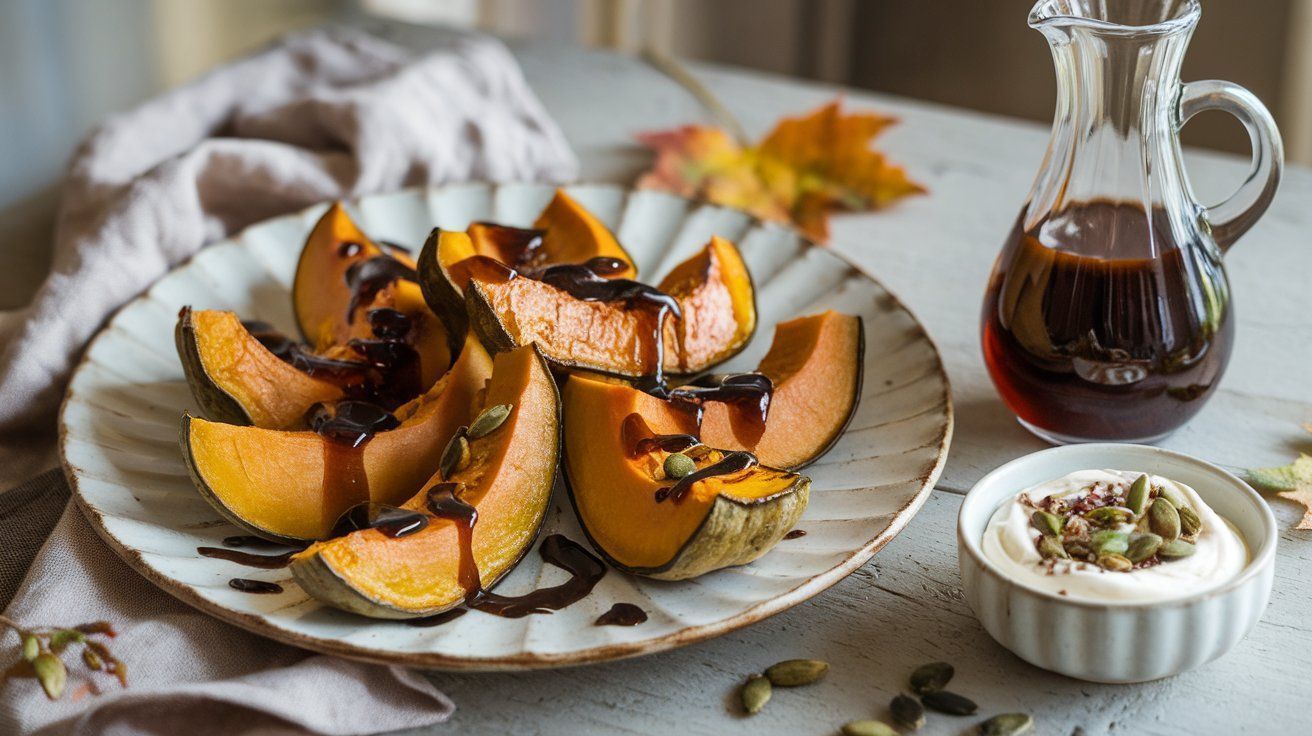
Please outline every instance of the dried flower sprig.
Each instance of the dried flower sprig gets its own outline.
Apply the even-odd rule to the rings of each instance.
[[[26,627],[0,614],[0,625],[13,630],[19,635],[22,645],[19,659],[0,672],[0,685],[14,678],[32,678],[37,680],[49,699],[56,700],[62,696],[68,679],[68,671],[61,655],[72,647],[81,645],[81,658],[87,668],[115,676],[123,687],[127,687],[127,672],[125,664],[112,654],[105,640],[115,637],[116,633],[110,623],[103,621],[80,624],[70,628],[54,627]]]

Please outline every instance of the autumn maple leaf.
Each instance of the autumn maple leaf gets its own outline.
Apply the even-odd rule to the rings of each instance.
[[[820,243],[828,240],[828,213],[835,211],[859,211],[879,208],[910,194],[925,193],[925,189],[910,179],[903,168],[890,162],[883,154],[871,148],[871,141],[896,120],[876,113],[843,113],[840,100],[836,100],[802,117],[783,119],[756,147],[743,146],[718,127],[693,125],[638,135],[639,141],[657,152],[653,168],[638,180],[639,187],[667,190],[683,196],[704,198],[718,204],[740,208],[767,220],[792,224]]]
[[[1276,493],[1280,497],[1301,504],[1305,510],[1303,517],[1295,528],[1302,530],[1312,530],[1312,456],[1302,452],[1299,458],[1285,466],[1252,469],[1246,470],[1246,478],[1252,485],[1260,490]],[[1312,433],[1312,424],[1303,424],[1304,428]]]

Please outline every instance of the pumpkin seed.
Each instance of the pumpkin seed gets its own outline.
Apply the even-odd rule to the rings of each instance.
[[[470,425],[467,433],[468,439],[476,439],[486,436],[499,428],[509,416],[512,408],[512,404],[499,404],[486,408]]]
[[[67,671],[62,661],[56,655],[45,652],[38,655],[31,663],[36,676],[47,696],[51,700],[56,700],[62,695],[67,679]]]
[[[883,722],[875,720],[857,720],[843,725],[841,731],[844,736],[898,736],[897,731]]]
[[[1163,538],[1158,535],[1150,533],[1136,533],[1131,536],[1128,549],[1125,555],[1132,563],[1136,564],[1146,561],[1156,554],[1164,542]]]
[[[444,479],[450,479],[454,473],[468,466],[470,459],[469,443],[465,436],[466,428],[461,427],[448,443],[443,452],[439,465],[439,469]]]
[[[955,673],[953,666],[945,662],[933,662],[919,667],[910,675],[910,687],[915,694],[922,695],[941,690],[950,682]]]
[[[1166,499],[1172,506],[1178,509],[1184,506],[1188,503],[1183,493],[1173,486],[1162,485],[1157,487],[1158,497]]]
[[[23,659],[29,662],[33,661],[39,655],[39,643],[35,636],[28,635],[23,636]]]
[[[1129,572],[1133,567],[1133,563],[1126,557],[1120,554],[1103,554],[1097,560],[1097,564],[1104,569],[1115,572]]]
[[[1113,530],[1101,530],[1092,534],[1091,543],[1091,550],[1098,556],[1109,554],[1124,554],[1128,549],[1128,537],[1126,533]]]
[[[1069,555],[1067,551],[1059,540],[1053,537],[1045,536],[1040,539],[1038,546],[1038,550],[1041,556],[1045,559],[1068,559]]]
[[[667,478],[677,480],[685,477],[696,471],[696,465],[694,461],[686,455],[678,452],[671,454],[665,458],[663,466],[664,471]]]
[[[104,665],[103,661],[99,655],[91,648],[87,647],[82,650],[82,657],[85,663],[90,669],[98,671],[102,670]]]
[[[1033,727],[1033,720],[1029,715],[1020,713],[1009,713],[995,716],[979,724],[977,731],[982,736],[1016,736],[1027,732]]]
[[[1196,550],[1195,545],[1178,539],[1166,543],[1158,550],[1158,557],[1164,561],[1172,561],[1191,556]]]
[[[740,689],[740,695],[742,706],[745,712],[751,715],[758,713],[769,700],[772,694],[772,687],[769,679],[760,675],[751,675]]]
[[[1127,492],[1126,501],[1126,507],[1137,517],[1143,514],[1147,506],[1150,487],[1149,486],[1149,476],[1146,474],[1142,474],[1134,481]]]
[[[1035,510],[1030,518],[1031,525],[1040,532],[1043,536],[1052,537],[1057,537],[1061,535],[1062,529],[1064,523],[1062,518],[1054,514],[1039,510]]]
[[[925,711],[923,705],[914,698],[904,694],[898,694],[890,703],[890,711],[895,721],[901,726],[910,730],[917,730],[925,725]]]
[[[965,716],[974,714],[979,709],[975,702],[963,696],[944,690],[939,690],[924,694],[920,700],[926,707],[939,712],[951,715]]]
[[[1201,529],[1202,523],[1200,518],[1197,513],[1193,508],[1186,504],[1180,507],[1178,510],[1182,532],[1187,535],[1196,535]]]
[[[1091,552],[1088,540],[1078,539],[1066,541],[1064,548],[1066,553],[1072,558],[1083,559],[1088,557]]]
[[[1181,519],[1176,507],[1166,499],[1160,497],[1154,501],[1149,510],[1150,528],[1167,542],[1174,541],[1179,537],[1181,528]]]
[[[766,669],[764,674],[773,686],[788,687],[794,687],[808,685],[816,682],[823,678],[827,672],[829,666],[826,662],[808,659],[792,659],[777,663]]]
[[[1130,522],[1134,517],[1131,511],[1125,508],[1112,506],[1108,506],[1092,510],[1083,516],[1091,522],[1106,527],[1117,525]]]

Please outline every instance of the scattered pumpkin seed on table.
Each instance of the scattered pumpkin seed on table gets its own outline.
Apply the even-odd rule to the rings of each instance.
[[[1029,715],[1020,713],[1011,713],[994,716],[980,723],[977,729],[980,736],[1016,736],[1030,731],[1033,725],[1033,720]]]
[[[808,685],[816,682],[823,678],[827,672],[829,665],[823,661],[808,659],[793,659],[779,662],[766,669],[764,673],[772,685],[782,687],[794,687]]]
[[[758,713],[770,699],[772,694],[772,688],[769,679],[761,675],[751,675],[741,688],[740,695],[742,706],[745,712],[751,715]]]
[[[919,667],[910,675],[910,682],[911,690],[917,694],[921,695],[940,690],[950,682],[955,673],[952,665],[945,662],[933,662]]]
[[[904,694],[899,694],[891,700],[889,708],[894,720],[898,725],[910,730],[917,730],[925,725],[925,713],[924,706],[916,699]]]
[[[922,695],[921,700],[926,707],[941,713],[962,716],[973,715],[978,709],[977,704],[968,698],[946,690],[935,690]]]
[[[841,730],[844,736],[898,736],[897,731],[883,722],[875,720],[860,720],[850,722],[844,725]]]

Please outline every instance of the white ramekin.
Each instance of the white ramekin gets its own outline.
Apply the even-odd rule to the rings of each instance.
[[[1110,683],[1140,682],[1171,676],[1198,666],[1224,654],[1256,625],[1268,602],[1272,586],[1277,532],[1276,522],[1266,502],[1242,480],[1210,463],[1176,452],[1150,446],[1106,443],[1059,447],[1037,452],[1003,465],[980,480],[964,498],[958,521],[959,564],[965,596],[986,630],[1002,645],[1036,666],[1079,679]],[[1072,600],[1020,584],[1004,575],[983,556],[980,540],[991,517],[1001,503],[1023,489],[1083,469],[1113,469],[1151,472],[1192,486],[1203,500],[1238,529],[1248,546],[1252,559],[1239,575],[1223,585],[1189,597],[1149,604],[1101,604]]]

